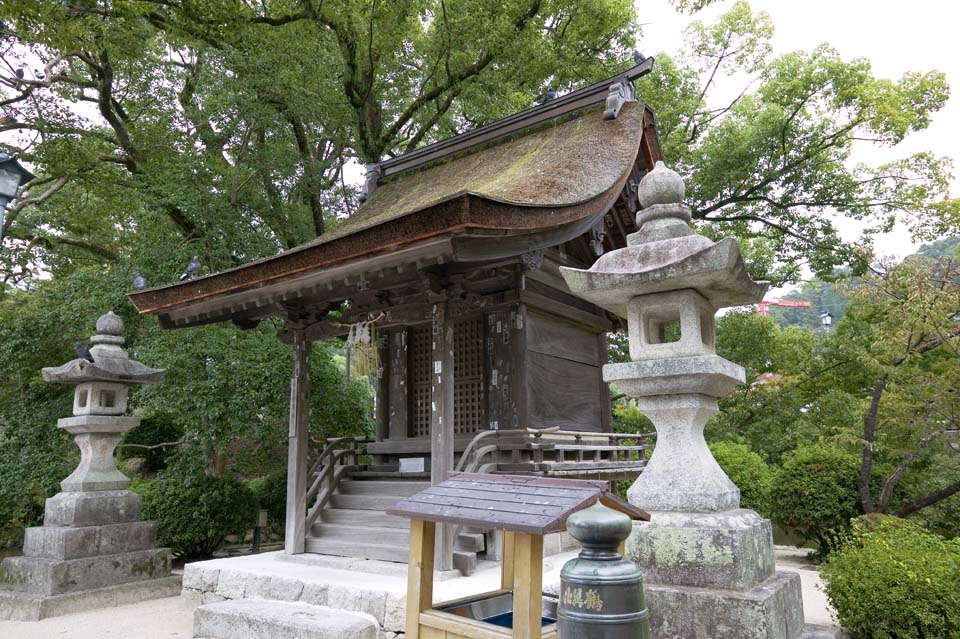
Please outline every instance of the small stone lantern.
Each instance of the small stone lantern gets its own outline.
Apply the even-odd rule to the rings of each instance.
[[[156,523],[140,519],[141,496],[128,490],[131,481],[116,468],[113,455],[123,433],[140,424],[137,417],[125,416],[129,385],[159,383],[166,373],[130,359],[123,347],[123,321],[111,311],[98,319],[89,359],[75,359],[59,367],[42,369],[44,381],[75,384],[73,416],[58,420],[58,427],[72,433],[81,452],[80,464],[61,484],[62,491],[46,501],[43,526],[25,529],[24,556],[4,559],[2,568],[13,577],[0,591],[0,618],[34,620],[93,607],[124,604],[149,598],[174,595],[179,591],[179,578],[170,576],[170,549],[156,549]]]

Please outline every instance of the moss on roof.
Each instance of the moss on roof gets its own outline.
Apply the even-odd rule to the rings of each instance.
[[[643,131],[644,107],[640,102],[626,103],[617,118],[603,121],[600,110],[587,111],[573,118],[496,145],[455,158],[419,171],[399,175],[381,184],[352,217],[307,245],[320,244],[414,213],[467,194],[522,207],[564,207],[586,202],[608,189],[632,168]]]

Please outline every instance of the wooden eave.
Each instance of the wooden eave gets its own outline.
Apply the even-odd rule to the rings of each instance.
[[[563,530],[569,516],[600,501],[606,506],[624,513],[636,520],[649,520],[649,514],[631,505],[607,490],[608,481],[577,480],[495,474],[451,473],[447,480],[399,501],[386,510],[387,514],[428,521],[476,526],[540,535]]]
[[[277,255],[187,282],[133,293],[129,297],[140,312],[157,314],[164,328],[178,328],[230,320],[247,321],[285,314],[291,308],[350,298],[357,282],[372,282],[387,271],[405,271],[411,279],[421,267],[456,262],[477,262],[517,255],[567,242],[586,232],[623,197],[624,188],[660,156],[654,115],[640,103],[626,103],[617,119],[604,121],[596,108],[505,142],[385,182],[353,217],[315,241]],[[591,140],[576,158],[547,163],[536,154],[548,154],[550,145],[570,149],[570,132],[579,130]],[[417,203],[414,195],[445,179],[450,191],[429,191],[431,199]],[[506,166],[502,175],[489,170],[486,183],[469,182],[485,165]],[[607,163],[594,168],[589,185],[575,183],[590,161]],[[527,156],[510,160],[515,149],[527,149]],[[621,234],[630,222],[615,215]],[[558,194],[557,185],[570,184],[568,190]],[[597,156],[598,148],[614,157]]]

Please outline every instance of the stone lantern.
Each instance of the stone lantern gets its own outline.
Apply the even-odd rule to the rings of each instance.
[[[602,255],[589,270],[561,269],[572,292],[628,320],[630,362],[605,365],[603,378],[637,400],[638,409],[650,418],[658,431],[656,448],[647,466],[628,492],[630,503],[651,513],[651,522],[637,525],[627,551],[643,570],[653,638],[680,637],[687,639],[795,639],[803,633],[803,613],[798,575],[774,572],[771,524],[753,511],[739,508],[739,490],[715,461],[703,438],[704,425],[718,412],[717,400],[746,380],[743,368],[715,354],[714,314],[721,308],[760,301],[768,286],[750,279],[735,240],[728,237],[716,243],[693,232],[690,209],[683,204],[684,186],[681,177],[660,162],[639,184],[638,232],[628,237],[628,247]]]
[[[80,464],[61,484],[62,491],[46,501],[43,526],[25,529],[24,556],[4,559],[3,568],[11,577],[0,592],[0,618],[37,619],[87,608],[128,603],[148,598],[173,595],[179,591],[179,578],[170,577],[170,551],[156,548],[156,522],[140,521],[141,496],[127,489],[131,481],[115,467],[113,453],[123,433],[139,425],[138,417],[126,416],[128,389],[131,384],[151,384],[161,382],[166,371],[148,367],[130,358],[123,348],[123,321],[111,311],[96,321],[97,334],[91,338],[90,359],[75,359],[59,367],[42,369],[44,381],[75,384],[73,416],[58,420],[58,427],[72,434],[81,452]]]

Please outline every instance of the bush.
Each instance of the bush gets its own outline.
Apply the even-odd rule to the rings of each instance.
[[[269,520],[273,523],[278,523],[282,528],[286,514],[286,486],[287,476],[286,471],[282,470],[250,481],[248,484],[254,495],[258,508],[267,510]]]
[[[860,460],[858,456],[833,446],[817,444],[802,446],[787,454],[780,469],[774,474],[774,488],[771,492],[771,515],[774,520],[808,540],[819,543],[821,556],[826,554],[833,545],[836,535],[847,530],[851,519],[861,513],[856,481],[860,471]]]
[[[142,420],[140,425],[124,434],[121,440],[121,444],[118,448],[118,454],[121,459],[143,458],[142,471],[155,473],[167,467],[167,458],[177,452],[177,446],[148,449],[124,446],[130,444],[150,446],[178,441],[183,434],[173,417],[168,414],[160,413]]]
[[[187,557],[209,557],[222,543],[226,536],[234,534],[241,535],[255,523],[256,501],[251,489],[236,479],[200,475],[184,477],[168,477],[140,483],[135,487],[143,497],[143,517],[158,521],[158,541],[161,546],[170,547],[175,555]]]
[[[821,568],[826,593],[837,614],[840,624],[856,639],[946,639],[960,636],[960,539],[948,541],[911,522],[884,515],[870,515],[854,520],[851,532],[843,537],[843,546],[828,558]]]
[[[710,449],[720,466],[741,491],[741,507],[752,509],[766,517],[770,517],[770,498],[774,472],[764,460],[746,444],[725,441],[710,443]]]

